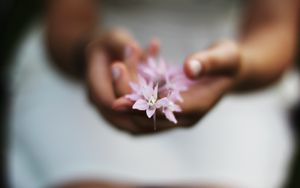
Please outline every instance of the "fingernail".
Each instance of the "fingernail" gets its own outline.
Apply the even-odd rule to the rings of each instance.
[[[120,76],[120,69],[118,67],[114,66],[112,68],[112,76],[114,80],[118,80],[118,79]]]
[[[202,70],[202,65],[200,61],[193,59],[194,60],[190,60],[189,63],[189,67],[194,77],[198,76],[201,72]]]

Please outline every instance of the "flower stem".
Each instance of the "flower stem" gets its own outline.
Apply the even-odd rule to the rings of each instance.
[[[154,131],[156,131],[156,113],[154,113],[153,118],[154,127]]]

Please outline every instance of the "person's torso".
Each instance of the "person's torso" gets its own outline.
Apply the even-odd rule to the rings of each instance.
[[[238,0],[215,0],[213,1],[205,0],[126,0],[105,0],[102,5],[102,24],[105,27],[121,27],[129,30],[138,41],[144,46],[153,36],[161,40],[163,54],[168,59],[180,63],[187,55],[207,47],[219,39],[235,37],[238,24],[239,24],[239,5]]]

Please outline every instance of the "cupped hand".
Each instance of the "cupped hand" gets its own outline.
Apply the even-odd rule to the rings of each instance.
[[[184,63],[184,70],[186,75],[191,79],[195,81],[193,85],[186,91],[182,93],[184,102],[180,104],[182,112],[176,114],[178,122],[176,125],[170,122],[163,117],[162,114],[157,114],[158,116],[156,122],[156,130],[153,129],[154,124],[152,119],[148,119],[144,113],[144,112],[130,110],[133,103],[122,97],[114,101],[113,108],[117,110],[120,109],[127,113],[127,117],[136,126],[135,133],[139,134],[146,133],[156,133],[165,130],[176,128],[182,128],[191,127],[205,115],[222,97],[234,87],[238,80],[241,68],[241,55],[240,50],[237,44],[231,41],[224,40],[217,43],[204,51],[198,52],[188,57]]]
[[[211,47],[203,51],[194,54],[187,58],[184,64],[184,70],[187,76],[191,79],[196,81],[195,84],[190,87],[188,91],[181,93],[183,94],[184,102],[181,107],[185,113],[195,113],[198,117],[202,117],[204,115],[227,93],[234,89],[238,82],[241,75],[242,69],[241,56],[241,51],[239,47],[234,41],[224,40],[217,43]]]

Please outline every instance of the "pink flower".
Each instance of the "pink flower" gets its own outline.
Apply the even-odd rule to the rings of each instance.
[[[147,59],[146,63],[142,64],[138,67],[139,72],[147,79],[156,82],[162,80],[168,68],[168,67],[166,63],[163,59],[159,59],[158,62],[155,58],[151,58],[151,57]]]
[[[188,79],[185,75],[182,70],[176,67],[176,68],[171,69],[166,72],[165,75],[165,80],[166,82],[165,87],[170,90],[185,91],[189,88],[188,87],[192,82],[192,81]]]
[[[139,65],[138,70],[138,83],[129,83],[132,90],[132,93],[125,96],[127,98],[135,102],[132,107],[132,108],[137,110],[146,111],[147,117],[150,118],[153,116],[155,126],[155,116],[156,110],[160,110],[165,116],[169,120],[174,123],[178,123],[173,112],[180,112],[181,108],[174,102],[178,101],[183,102],[180,92],[187,90],[192,82],[187,78],[183,72],[182,68],[168,64],[162,59],[152,58],[148,58],[147,62]]]
[[[142,92],[143,94],[143,98],[137,99],[133,106],[133,109],[135,109],[143,111],[145,110],[148,118],[151,118],[156,111],[156,109],[160,108],[165,105],[166,105],[168,100],[166,97],[159,99],[158,98],[158,86],[157,84],[154,88],[150,85],[143,88]]]
[[[159,92],[162,94],[167,96],[171,94],[173,95],[172,99],[174,102],[178,101],[183,102],[183,99],[180,94],[181,91],[186,91],[191,83],[191,81],[187,79],[187,78],[182,71],[178,68],[172,67],[174,68],[170,68],[165,74],[164,83],[159,89]]]
[[[139,84],[138,84],[131,82],[129,84],[132,90],[132,93],[131,94],[127,94],[125,97],[130,100],[135,101],[143,97],[143,92],[142,92],[144,88],[148,87],[147,84],[146,80],[142,77],[143,76],[138,75],[138,80]]]

